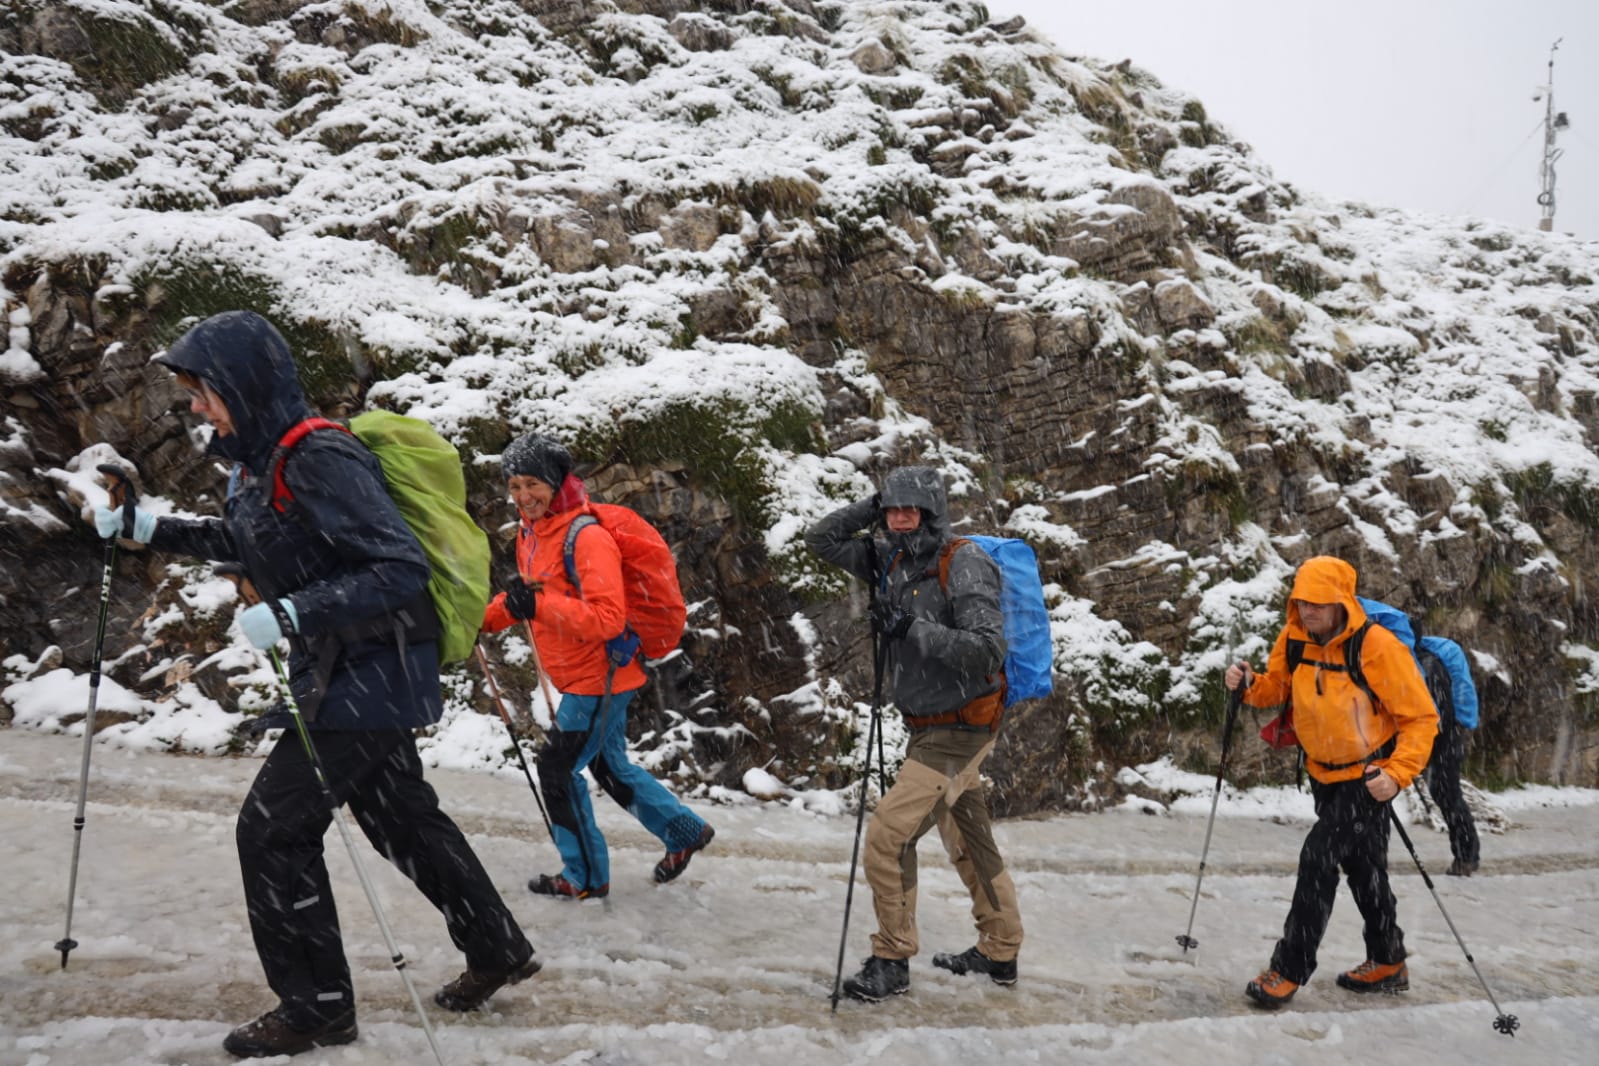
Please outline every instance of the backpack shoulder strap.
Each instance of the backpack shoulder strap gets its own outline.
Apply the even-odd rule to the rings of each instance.
[[[1442,721],[1451,722],[1455,720],[1453,692],[1453,678],[1442,658],[1430,648],[1424,646],[1418,641],[1415,654],[1424,682]]]
[[[1364,641],[1367,632],[1373,623],[1368,619],[1346,641],[1344,651],[1345,667],[1350,677],[1361,690],[1365,692],[1374,706],[1380,702],[1367,680],[1361,665]]]
[[[563,545],[563,560],[566,576],[580,598],[582,594],[581,585],[576,569],[575,556],[575,547],[578,534],[587,527],[599,524],[598,518],[590,514],[584,514],[576,517],[569,523]]]
[[[1294,672],[1304,659],[1305,641],[1289,638],[1286,643],[1286,657],[1290,674]]]
[[[279,440],[273,451],[269,464],[272,474],[271,504],[276,511],[283,514],[294,498],[285,480],[283,471],[290,451],[307,435],[316,430],[335,429],[353,437],[353,433],[344,425],[325,418],[315,417],[302,421],[289,428]]]
[[[956,537],[947,543],[941,551],[937,564],[938,577],[941,590],[948,594],[949,574],[954,554],[960,547],[972,543],[968,538]]]

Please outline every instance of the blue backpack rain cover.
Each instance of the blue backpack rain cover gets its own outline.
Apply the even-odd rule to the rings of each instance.
[[[1356,598],[1370,621],[1385,628],[1401,639],[1417,659],[1418,666],[1432,689],[1432,676],[1423,657],[1434,656],[1441,663],[1449,678],[1449,697],[1457,723],[1469,729],[1477,728],[1479,713],[1478,697],[1465,652],[1458,643],[1447,638],[1428,635],[1417,640],[1411,622],[1405,613],[1381,602],[1365,598]],[[1434,700],[1442,714],[1442,693],[1433,691]]]
[[[1048,612],[1046,607],[1035,553],[1029,545],[1019,539],[978,535],[956,537],[941,551],[938,572],[941,587],[947,592],[949,559],[964,541],[977,546],[995,562],[1001,573],[1001,609],[1007,652],[1003,665],[1006,681],[1005,710],[1021,700],[1046,697],[1052,693],[1053,649]],[[879,588],[886,588],[888,574],[897,560],[897,551],[879,579]]]
[[[1047,697],[1052,692],[1053,652],[1050,625],[1035,553],[1026,542],[1012,538],[973,535],[960,538],[971,542],[983,550],[997,565],[1001,573],[1001,609],[1007,652],[1004,667],[1006,678],[1005,709],[1022,700]]]

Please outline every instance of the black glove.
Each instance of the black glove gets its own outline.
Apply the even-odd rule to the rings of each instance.
[[[508,585],[504,597],[505,607],[512,617],[518,620],[530,621],[535,617],[537,606],[536,590],[525,582],[518,579]]]
[[[879,494],[875,493],[869,497],[858,500],[846,506],[844,511],[848,516],[847,521],[852,524],[856,532],[873,529],[882,523],[882,514]]]
[[[877,598],[872,605],[873,626],[888,640],[898,640],[904,638],[912,623],[914,617],[902,611],[886,598]]]

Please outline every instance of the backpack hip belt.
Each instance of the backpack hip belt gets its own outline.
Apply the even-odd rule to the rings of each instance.
[[[1326,771],[1339,771],[1362,765],[1376,759],[1390,757],[1396,748],[1398,738],[1396,734],[1370,753],[1362,758],[1349,762],[1335,764],[1327,763],[1317,760],[1310,760]]]
[[[951,727],[974,731],[997,732],[1003,712],[1004,684],[995,692],[977,697],[956,710],[932,715],[915,715],[902,712],[902,717],[910,730],[914,733],[934,728]]]
[[[430,594],[425,590],[404,606],[367,620],[339,627],[313,640],[294,635],[290,641],[297,641],[314,660],[313,674],[315,689],[299,700],[301,712],[307,722],[314,722],[339,659],[351,646],[365,642],[376,643],[392,637],[396,654],[409,681],[409,669],[405,654],[405,645],[437,640],[441,630]]]

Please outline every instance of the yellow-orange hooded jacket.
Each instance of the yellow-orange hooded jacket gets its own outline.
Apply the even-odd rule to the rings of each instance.
[[[1437,730],[1438,714],[1412,654],[1399,638],[1380,626],[1370,625],[1363,639],[1360,665],[1367,682],[1377,698],[1377,706],[1344,670],[1344,644],[1367,620],[1356,598],[1356,570],[1341,559],[1321,555],[1303,562],[1296,575],[1287,612],[1287,622],[1274,643],[1265,674],[1258,674],[1244,696],[1253,707],[1273,707],[1292,699],[1294,729],[1306,754],[1306,765],[1313,779],[1326,783],[1362,778],[1367,757],[1395,738],[1392,755],[1371,760],[1371,765],[1383,768],[1403,790],[1426,765]],[[1296,600],[1316,604],[1337,603],[1345,609],[1344,628],[1323,645],[1310,636],[1301,622]],[[1305,642],[1303,660],[1290,677],[1287,650],[1290,639]]]

